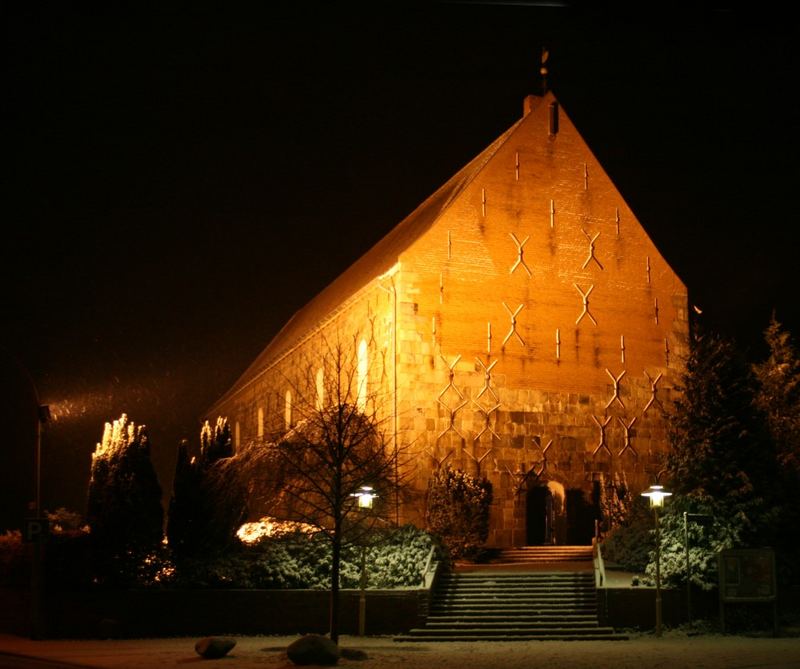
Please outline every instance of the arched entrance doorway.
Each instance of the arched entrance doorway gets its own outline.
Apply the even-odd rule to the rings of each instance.
[[[547,484],[538,483],[529,487],[526,497],[526,545],[548,545],[553,543],[554,505],[553,495]]]
[[[590,490],[584,490],[579,488],[566,490],[567,543],[574,545],[586,545],[591,544],[594,533],[595,520],[600,518],[600,509],[599,502],[600,494],[598,482],[593,482]]]

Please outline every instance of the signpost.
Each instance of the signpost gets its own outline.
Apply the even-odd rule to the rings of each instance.
[[[46,541],[49,529],[49,523],[47,518],[42,518],[37,517],[25,519],[25,522],[23,538],[26,543],[37,543]]]

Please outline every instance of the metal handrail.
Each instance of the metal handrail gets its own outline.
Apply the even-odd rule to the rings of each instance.
[[[599,527],[599,523],[595,520],[595,535],[592,540],[593,550],[593,557],[595,577],[595,584],[596,588],[600,588],[605,587],[606,581],[605,567],[601,547],[602,542],[601,541]]]
[[[421,572],[422,583],[422,587],[426,588],[430,588],[438,565],[438,561],[434,561],[435,547],[431,547],[424,566]]]
[[[604,562],[601,549],[601,543],[596,543],[596,553],[595,574],[596,588],[605,587],[606,583],[606,578]]]

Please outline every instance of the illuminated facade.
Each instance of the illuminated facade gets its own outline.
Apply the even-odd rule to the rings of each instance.
[[[660,468],[667,446],[661,406],[669,403],[687,346],[687,289],[656,248],[551,93],[526,99],[523,117],[439,189],[365,255],[292,318],[233,387],[209,412],[229,417],[242,444],[292,424],[291,377],[302,358],[326,336],[355,334],[357,373],[380,403],[394,440],[413,455],[415,485],[423,493],[433,470],[444,463],[487,476],[495,486],[489,545],[500,546],[547,543],[589,543],[602,487],[624,478],[635,493],[647,488]],[[403,520],[420,520],[423,501],[402,508]]]

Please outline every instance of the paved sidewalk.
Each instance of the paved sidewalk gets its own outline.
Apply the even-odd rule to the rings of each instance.
[[[533,665],[555,669],[596,669],[606,667],[617,669],[759,669],[797,669],[800,665],[800,638],[755,638],[715,635],[690,637],[681,632],[668,632],[660,640],[648,635],[635,635],[630,641],[608,642],[541,642],[441,643],[403,644],[393,642],[390,637],[341,637],[341,647],[363,649],[369,657],[363,661],[340,660],[340,665],[371,669],[396,665],[408,669],[484,669],[495,667],[506,669],[530,669]],[[227,658],[203,661],[194,651],[195,638],[119,640],[59,640],[37,641],[0,634],[0,668],[89,667],[96,669],[149,669],[153,667],[182,667],[199,663],[204,667],[230,669],[287,669],[293,666],[285,654],[285,647],[297,637],[253,636],[234,637],[238,644]],[[33,658],[46,662],[28,664],[18,656]]]

